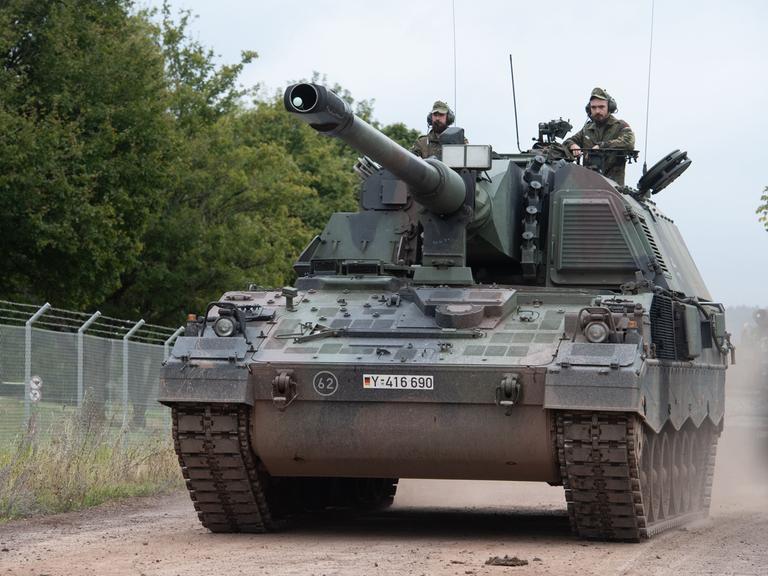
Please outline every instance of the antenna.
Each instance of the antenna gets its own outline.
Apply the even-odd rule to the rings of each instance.
[[[453,109],[454,115],[454,121],[457,114],[458,105],[457,98],[457,69],[456,46],[456,29],[455,6],[455,0],[452,0],[452,13],[453,35],[453,62],[454,68],[453,72],[454,80],[454,105]]]
[[[644,153],[643,174],[647,173],[647,156],[648,134],[649,115],[650,93],[652,59],[653,36],[654,16],[654,10],[655,0],[652,0],[650,35],[650,41],[648,63],[647,95],[646,100],[645,138],[644,147]]]
[[[522,153],[520,146],[519,140],[518,121],[518,117],[516,103],[516,97],[514,76],[512,56],[511,54],[509,55],[511,76],[513,95],[513,99],[515,120],[515,124],[518,152]]]

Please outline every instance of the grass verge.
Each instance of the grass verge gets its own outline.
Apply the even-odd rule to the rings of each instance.
[[[81,413],[75,413],[66,417],[41,434],[31,430],[0,446],[0,521],[33,515],[56,513],[80,509],[118,498],[156,494],[183,487],[183,482],[169,432],[160,431],[136,433],[118,429]]]

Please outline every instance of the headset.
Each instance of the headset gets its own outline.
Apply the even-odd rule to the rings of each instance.
[[[618,110],[616,101],[606,92],[608,91],[602,90],[608,98],[607,103],[608,101],[608,110],[609,114],[613,114]],[[587,116],[591,118],[590,107],[590,103],[592,98],[586,103],[585,109]]]
[[[448,107],[446,122],[446,126],[450,126],[454,123],[455,119],[455,114],[452,109]],[[430,111],[427,116],[427,122],[428,126],[432,127],[432,112]]]

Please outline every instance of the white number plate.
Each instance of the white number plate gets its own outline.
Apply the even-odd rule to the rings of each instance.
[[[388,389],[411,390],[434,390],[434,377],[431,375],[405,375],[371,374],[363,374],[363,387],[367,389]]]

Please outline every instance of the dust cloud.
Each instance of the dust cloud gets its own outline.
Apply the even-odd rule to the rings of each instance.
[[[729,367],[726,382],[726,405],[725,428],[718,445],[718,449],[713,490],[712,515],[737,511],[768,511],[768,378],[762,373],[760,358],[748,351],[738,359],[737,364]]]

